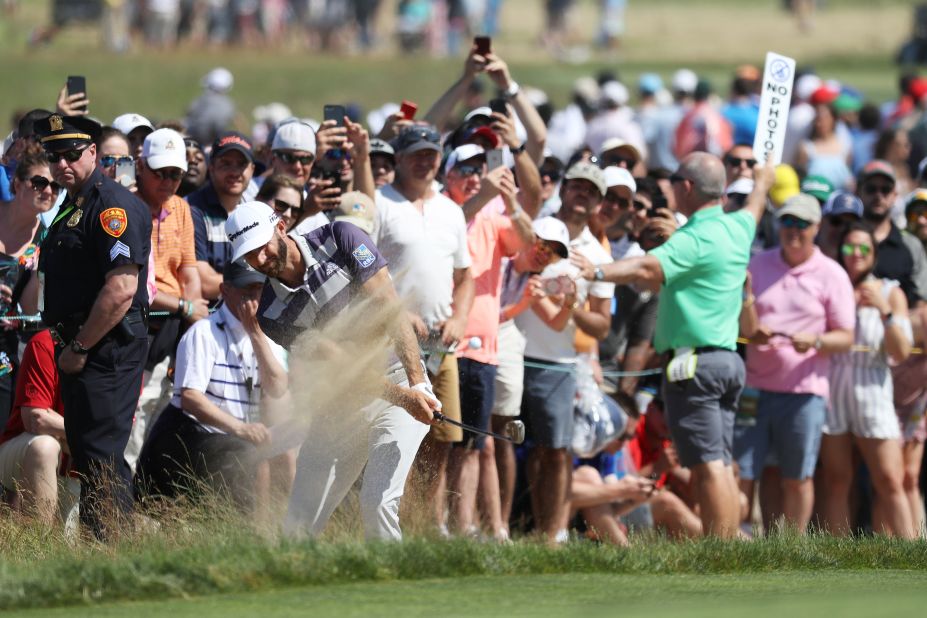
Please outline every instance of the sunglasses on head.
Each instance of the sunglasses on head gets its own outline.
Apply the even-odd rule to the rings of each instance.
[[[460,176],[482,175],[483,171],[482,166],[470,165],[458,165],[453,168]]]
[[[185,138],[184,143],[186,148],[194,148],[202,150],[202,146],[195,140],[191,138]]]
[[[51,186],[52,192],[58,194],[64,188],[56,182],[52,181],[41,175],[35,175],[30,180],[31,187],[38,192],[43,192],[47,187]]]
[[[156,170],[149,168],[152,173],[161,180],[165,180],[178,181],[182,179],[185,173],[184,171],[178,168],[164,168]]]
[[[288,164],[298,163],[305,166],[313,163],[314,159],[314,155],[297,155],[290,153],[281,151],[277,151],[273,154],[283,162],[283,163]]]
[[[780,220],[780,224],[783,228],[792,229],[804,230],[811,226],[812,223],[790,215],[785,215]]]
[[[861,257],[866,257],[871,253],[872,249],[871,245],[862,243],[845,243],[841,245],[841,253],[845,256],[852,256],[858,248]]]
[[[894,189],[894,185],[876,185],[868,184],[863,187],[864,192],[868,194],[874,194],[879,193],[883,195],[889,195]]]
[[[282,214],[286,212],[291,210],[295,213],[301,212],[301,207],[296,205],[291,204],[283,200],[278,199],[274,198],[273,201],[273,206],[276,212]]]
[[[739,167],[744,164],[746,164],[748,168],[753,168],[757,163],[757,159],[747,158],[742,158],[731,156],[729,156],[724,159],[728,166],[735,167]]]
[[[100,162],[103,167],[106,168],[112,167],[113,165],[135,161],[131,156],[125,156],[105,155],[100,158]]]
[[[82,148],[63,151],[49,152],[45,152],[46,161],[51,164],[56,164],[63,159],[68,163],[73,163],[77,161],[82,157],[84,152],[89,146],[85,146]]]

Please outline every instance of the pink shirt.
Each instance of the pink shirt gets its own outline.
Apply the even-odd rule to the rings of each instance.
[[[489,212],[484,207],[468,225],[467,242],[472,261],[470,269],[475,283],[475,297],[469,315],[464,338],[460,341],[458,356],[480,362],[494,365],[498,364],[498,337],[502,275],[501,263],[504,257],[511,257],[521,249],[523,244],[509,217]],[[481,346],[474,350],[468,343],[474,337],[481,339]]]
[[[794,268],[790,268],[783,260],[778,247],[753,256],[749,266],[759,321],[773,332],[790,335],[802,332],[819,335],[835,329],[847,329],[851,331],[855,328],[855,300],[853,288],[848,276],[838,263],[827,257],[816,247],[811,258]],[[819,354],[813,349],[803,354],[796,352],[787,338],[775,335],[767,345],[748,345],[747,350],[747,384],[758,389],[782,393],[807,393],[829,398],[829,356]]]

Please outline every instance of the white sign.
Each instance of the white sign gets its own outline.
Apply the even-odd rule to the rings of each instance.
[[[766,58],[762,86],[760,107],[753,148],[755,158],[763,165],[768,161],[778,165],[781,161],[793,86],[796,60],[768,51]]]

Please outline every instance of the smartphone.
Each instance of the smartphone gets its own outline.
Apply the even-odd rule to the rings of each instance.
[[[659,194],[652,196],[651,203],[651,208],[648,212],[648,216],[652,217],[659,209],[668,208],[668,203],[666,198],[661,192]]]
[[[508,108],[505,100],[501,98],[497,98],[490,100],[489,105],[490,109],[494,112],[502,114],[508,117]]]
[[[477,54],[484,56],[487,54],[491,53],[491,37],[487,36],[475,36],[474,40],[477,50]]]
[[[336,122],[336,126],[344,126],[344,118],[346,114],[345,106],[341,105],[325,105],[323,109],[323,120],[332,120]]]
[[[407,100],[403,100],[400,108],[400,112],[406,120],[413,120],[418,108],[416,104],[412,102]]]
[[[569,279],[562,275],[557,277],[547,278],[542,280],[542,287],[545,293],[550,296],[565,294],[569,289]]]
[[[486,158],[487,170],[490,171],[495,169],[504,165],[503,153],[501,149],[491,149],[486,151]]]
[[[86,98],[86,80],[84,76],[68,76],[66,88],[69,96],[80,93],[84,94]],[[82,106],[76,109],[86,110],[86,106]]]
[[[127,188],[136,183],[136,166],[134,161],[130,160],[131,161],[121,161],[116,163],[114,174],[115,174],[115,180]]]

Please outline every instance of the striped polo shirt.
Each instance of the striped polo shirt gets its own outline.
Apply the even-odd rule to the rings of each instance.
[[[290,237],[295,241],[306,265],[306,271],[302,284],[294,289],[275,279],[270,278],[265,285],[258,312],[260,326],[270,338],[288,349],[298,335],[308,329],[321,329],[335,315],[347,307],[364,283],[388,264],[377,249],[368,235],[352,224],[344,222],[334,222],[301,235],[291,232]]]
[[[223,305],[206,319],[199,320],[190,327],[181,340],[177,349],[174,389],[171,404],[182,409],[181,393],[184,388],[203,392],[210,402],[236,419],[246,422],[256,422],[260,420],[259,408],[261,388],[258,362],[249,337],[239,321],[232,314],[226,305]],[[283,367],[287,368],[287,356],[282,347],[270,340],[271,350]],[[200,423],[208,432],[223,433],[219,428]]]
[[[221,205],[218,195],[209,181],[204,186],[186,197],[186,201],[190,204],[194,231],[196,260],[207,262],[218,274],[223,272],[225,264],[231,261],[232,251],[225,229],[225,223],[228,217],[228,213]]]

